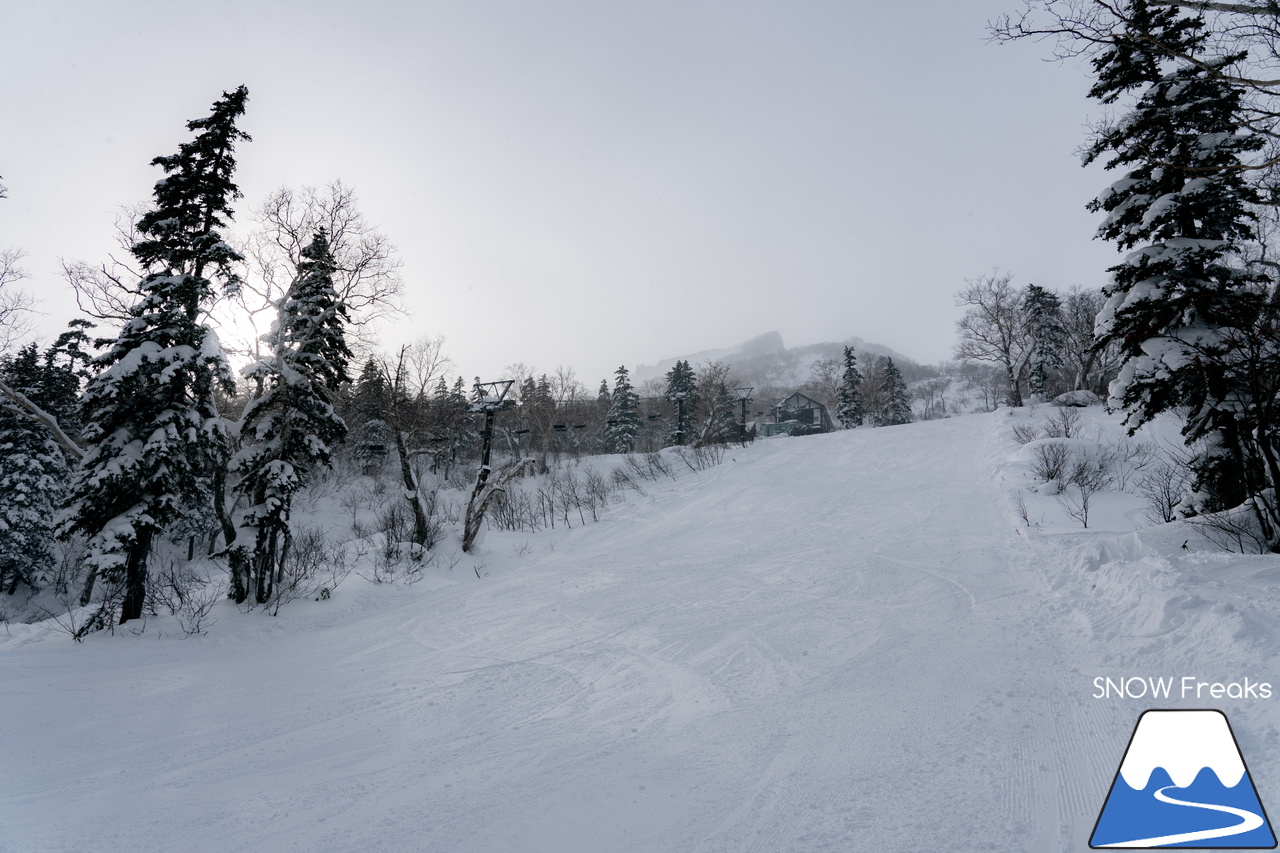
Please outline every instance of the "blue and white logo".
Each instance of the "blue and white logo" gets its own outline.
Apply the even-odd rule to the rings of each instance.
[[[1278,845],[1225,714],[1215,710],[1149,710],[1140,717],[1091,837],[1090,848],[1158,848],[1271,849]]]

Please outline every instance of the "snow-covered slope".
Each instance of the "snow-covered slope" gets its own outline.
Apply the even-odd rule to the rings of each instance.
[[[721,466],[654,483],[594,525],[531,535],[489,533],[484,553],[411,588],[371,586],[350,578],[328,602],[295,602],[274,618],[224,605],[209,636],[184,638],[154,623],[143,635],[96,636],[81,646],[45,626],[12,626],[1,642],[0,851],[27,851],[841,851],[1083,851],[1144,700],[1094,698],[1094,677],[1141,675],[1280,681],[1274,649],[1280,567],[1275,558],[1176,550],[1184,534],[1027,527],[1012,506],[1023,469],[1008,430],[1021,414],[976,416],[800,439],[777,439],[730,451]],[[1280,802],[1280,744],[1274,700],[1201,698],[1161,700],[1155,707],[1220,707],[1229,714],[1264,803]]]

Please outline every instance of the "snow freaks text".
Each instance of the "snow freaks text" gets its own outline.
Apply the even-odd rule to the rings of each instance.
[[[1227,682],[1207,681],[1195,676],[1169,677],[1135,676],[1114,678],[1099,676],[1093,679],[1093,699],[1224,699],[1270,699],[1273,695],[1273,685],[1246,677],[1240,680]]]

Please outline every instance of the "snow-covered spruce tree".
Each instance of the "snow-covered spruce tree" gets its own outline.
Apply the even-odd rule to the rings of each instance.
[[[233,377],[215,334],[199,318],[214,296],[215,281],[231,288],[239,281],[232,267],[243,258],[223,240],[220,231],[232,217],[231,202],[241,195],[232,180],[235,143],[250,138],[234,125],[245,109],[247,90],[242,86],[215,102],[210,116],[187,123],[196,138],[180,146],[177,154],[153,159],[167,174],[154,187],[154,208],[136,223],[140,238],[130,249],[146,275],[137,287],[141,295],[115,341],[94,363],[101,371],[88,382],[82,401],[86,455],[74,475],[59,533],[88,536],[90,578],[84,598],[92,592],[93,578],[103,578],[121,591],[120,623],[141,617],[146,592],[148,557],[154,537],[174,523],[200,490],[199,480],[225,465],[230,452],[227,428],[215,405],[215,390],[233,388]],[[105,601],[88,628],[110,625],[113,601]]]
[[[1026,289],[1023,305],[1031,344],[1028,365],[1029,372],[1028,385],[1029,392],[1043,401],[1050,396],[1052,378],[1063,365],[1063,351],[1065,336],[1061,301],[1056,294],[1035,284],[1029,284]]]
[[[553,449],[559,450],[554,428],[557,415],[557,407],[549,378],[545,373],[536,378],[530,373],[519,384],[519,417],[522,428],[529,430],[523,441],[523,454],[537,460],[537,471],[544,473],[548,470],[548,460]]]
[[[666,377],[667,382],[665,396],[672,404],[674,415],[666,439],[666,445],[683,445],[689,439],[690,425],[695,421],[698,402],[697,383],[696,375],[687,360],[678,360]]]
[[[1244,488],[1248,465],[1239,422],[1231,404],[1235,392],[1222,367],[1234,330],[1248,323],[1260,302],[1260,277],[1231,263],[1240,246],[1253,237],[1251,206],[1260,198],[1241,170],[1243,156],[1263,148],[1263,139],[1240,124],[1240,92],[1217,74],[1243,56],[1202,57],[1206,39],[1201,17],[1180,17],[1177,9],[1134,0],[1126,4],[1128,24],[1093,62],[1098,79],[1089,95],[1109,105],[1128,93],[1136,100],[1126,115],[1101,131],[1085,156],[1086,163],[1107,155],[1106,168],[1125,168],[1125,175],[1089,206],[1107,214],[1097,234],[1132,252],[1114,268],[1096,328],[1099,345],[1118,344],[1125,362],[1109,389],[1112,403],[1125,409],[1131,431],[1161,412],[1185,406],[1184,439],[1203,448],[1193,461],[1195,482],[1187,510],[1210,511],[1236,506],[1248,497]],[[1196,60],[1173,65],[1165,58],[1172,53]]]
[[[359,376],[355,382],[347,412],[350,430],[348,441],[353,457],[360,463],[363,475],[372,475],[381,470],[389,453],[392,437],[387,420],[390,408],[390,395],[383,369],[376,359],[370,358],[365,363]]]
[[[841,375],[838,398],[837,417],[843,429],[851,429],[862,425],[865,415],[860,388],[863,380],[857,366],[856,354],[852,346],[845,346],[843,353],[843,369]]]
[[[31,590],[43,586],[53,561],[51,546],[58,508],[65,496],[71,465],[84,454],[76,441],[79,432],[78,411],[80,384],[89,377],[84,365],[92,358],[86,351],[88,322],[73,319],[68,330],[40,357],[33,343],[0,361],[0,385],[4,390],[0,411],[0,590],[12,596],[21,583]],[[59,585],[72,579],[59,576]],[[57,592],[66,593],[64,585]]]
[[[480,438],[471,409],[471,403],[463,376],[457,376],[451,388],[441,377],[432,401],[433,425],[433,435],[441,440],[434,443],[437,449],[433,454],[437,466],[443,465],[442,477],[448,479],[451,465],[475,453]]]
[[[21,412],[0,406],[0,591],[13,595],[21,584],[37,589],[54,560],[51,549],[55,512],[66,488],[69,472],[68,459],[48,428]],[[66,412],[74,407],[77,387],[74,374],[53,361],[53,350],[42,360],[35,344],[29,344],[0,364],[0,375],[6,384],[46,412],[64,415],[60,420],[67,427]]]
[[[881,425],[885,426],[906,424],[912,421],[911,407],[907,395],[907,387],[901,373],[891,358],[886,358],[883,370],[881,385],[881,398],[883,402],[883,410],[878,420]]]
[[[464,398],[461,402],[461,406],[455,405],[446,377],[441,374],[429,401],[428,440],[431,446],[432,473],[441,473],[440,469],[443,465],[442,476],[447,480],[450,466],[455,459],[456,448],[453,442],[461,421],[467,417],[468,406]]]
[[[640,430],[639,399],[630,381],[628,369],[621,365],[615,372],[616,377],[604,433],[604,443],[606,451],[610,453],[629,453],[633,449]]]
[[[242,543],[240,534],[231,550],[231,592],[237,603],[244,601],[251,589],[257,603],[266,603],[282,580],[282,565],[291,540],[290,523],[293,497],[317,467],[330,465],[331,446],[344,438],[348,429],[333,407],[333,394],[341,383],[348,382],[347,365],[351,355],[344,332],[349,316],[332,283],[335,265],[325,230],[319,230],[303,251],[294,281],[279,308],[279,315],[270,336],[271,350],[269,356],[243,369],[244,376],[261,382],[263,393],[248,404],[241,419],[242,446],[231,461],[231,469],[241,476],[235,488],[249,499],[237,528],[247,534]]]
[[[20,583],[32,588],[42,586],[52,562],[51,542],[54,536],[56,511],[66,492],[71,465],[77,458],[59,438],[70,444],[78,434],[78,400],[81,383],[89,377],[84,365],[90,360],[86,321],[74,320],[41,357],[32,343],[0,363],[0,376],[6,388],[21,395],[26,403],[8,402],[0,408],[0,591],[14,595]],[[41,415],[35,417],[28,406],[35,406]]]

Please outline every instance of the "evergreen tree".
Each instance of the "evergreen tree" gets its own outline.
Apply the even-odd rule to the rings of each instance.
[[[68,329],[59,335],[43,356],[45,381],[48,389],[46,411],[57,419],[62,429],[72,437],[78,436],[81,431],[79,397],[81,388],[92,376],[90,365],[94,358],[92,351],[93,342],[87,332],[93,325],[84,319],[74,319],[68,323]]]
[[[354,384],[351,403],[356,415],[360,420],[385,418],[389,402],[389,394],[386,378],[381,366],[375,358],[368,358]]]
[[[639,399],[629,379],[629,372],[625,366],[620,366],[615,373],[616,377],[604,433],[604,442],[606,453],[629,453],[633,449],[640,430]]]
[[[1053,292],[1034,284],[1029,284],[1024,297],[1024,309],[1028,331],[1031,337],[1031,348],[1028,362],[1029,374],[1028,387],[1031,394],[1045,401],[1050,395],[1051,376],[1063,366],[1062,356],[1065,338],[1061,301]]]
[[[455,461],[478,453],[477,449],[480,439],[480,433],[472,414],[470,398],[462,376],[458,376],[450,391],[449,406],[454,426],[450,446],[451,459]]]
[[[667,384],[665,396],[673,405],[674,415],[666,440],[667,445],[684,445],[689,438],[689,425],[695,422],[698,406],[697,377],[687,360],[677,360],[676,364],[666,375]]]
[[[174,155],[153,160],[167,175],[154,186],[154,208],[136,223],[140,238],[130,250],[146,273],[138,288],[141,295],[115,341],[94,363],[101,371],[88,383],[83,402],[87,453],[74,477],[60,533],[81,532],[88,536],[91,580],[101,576],[121,593],[120,623],[141,617],[146,591],[148,556],[154,536],[178,520],[201,491],[200,479],[225,466],[230,451],[226,425],[215,407],[215,390],[235,387],[231,371],[214,332],[199,320],[214,295],[215,281],[230,289],[239,283],[232,266],[244,258],[225,242],[220,231],[232,217],[230,203],[241,195],[233,181],[235,143],[250,138],[235,127],[248,99],[243,86],[217,100],[209,117],[187,123],[196,136]],[[90,623],[90,629],[110,623],[109,600]]]
[[[51,546],[56,508],[65,491],[68,478],[68,460],[48,429],[35,421],[6,407],[0,407],[0,590],[8,594],[15,593],[20,583],[35,589],[54,561]],[[57,415],[72,410],[75,404],[78,381],[73,368],[55,363],[56,349],[51,348],[42,360],[35,344],[30,344],[4,360],[0,373],[7,385],[22,394],[46,412]]]
[[[878,420],[880,424],[885,426],[911,423],[912,419],[911,407],[907,395],[907,388],[900,371],[890,358],[886,358],[881,381],[881,396],[884,408]]]
[[[252,582],[257,603],[265,603],[281,580],[281,562],[291,538],[289,525],[293,497],[317,467],[330,465],[331,446],[344,438],[348,429],[333,407],[333,392],[348,379],[346,368],[351,355],[344,337],[348,314],[333,285],[334,262],[325,230],[321,229],[304,249],[294,282],[280,307],[272,338],[272,355],[244,369],[247,378],[262,378],[263,394],[250,402],[241,418],[242,447],[230,465],[241,477],[236,488],[248,498],[249,505],[242,515],[239,527],[253,531],[251,578],[245,579],[239,570],[245,568],[244,552],[233,556],[232,596],[239,602],[248,597],[247,580]],[[237,543],[239,549],[248,549],[248,543]]]
[[[843,354],[843,370],[840,383],[837,416],[842,428],[851,429],[862,425],[865,413],[860,389],[863,381],[857,366],[856,354],[851,346],[845,346]]]
[[[1236,393],[1221,367],[1234,329],[1247,325],[1259,306],[1261,277],[1232,265],[1231,258],[1253,235],[1251,206],[1260,200],[1240,169],[1244,156],[1264,147],[1262,138],[1240,124],[1241,94],[1218,73],[1244,56],[1201,57],[1207,41],[1202,17],[1179,17],[1178,9],[1132,0],[1127,5],[1128,23],[1111,46],[1092,61],[1098,78],[1089,95],[1109,105],[1130,92],[1136,100],[1126,116],[1103,130],[1086,154],[1086,163],[1108,154],[1107,169],[1125,168],[1125,175],[1089,206],[1107,214],[1097,234],[1131,253],[1113,269],[1107,302],[1097,320],[1099,345],[1118,344],[1125,362],[1110,389],[1112,401],[1125,409],[1131,431],[1162,411],[1185,406],[1189,413],[1183,433],[1188,443],[1203,440],[1196,461],[1196,509],[1211,510],[1233,506],[1244,500],[1248,472],[1239,425],[1231,404]],[[1169,69],[1167,55],[1195,58]]]
[[[552,435],[556,412],[556,402],[552,393],[549,377],[543,373],[539,378],[527,377],[522,384],[520,390],[520,414],[530,433],[526,447],[529,452],[539,452],[540,467],[545,470],[547,466],[547,457],[552,448]]]
[[[445,376],[441,374],[429,401],[428,439],[432,461],[432,472],[437,473],[442,462],[447,465],[451,451],[449,444],[453,429],[450,407],[450,389]]]
[[[350,406],[354,428],[350,437],[353,457],[361,464],[363,474],[370,475],[380,470],[390,451],[391,435],[387,420],[390,399],[384,372],[375,358],[369,358],[354,385]]]

